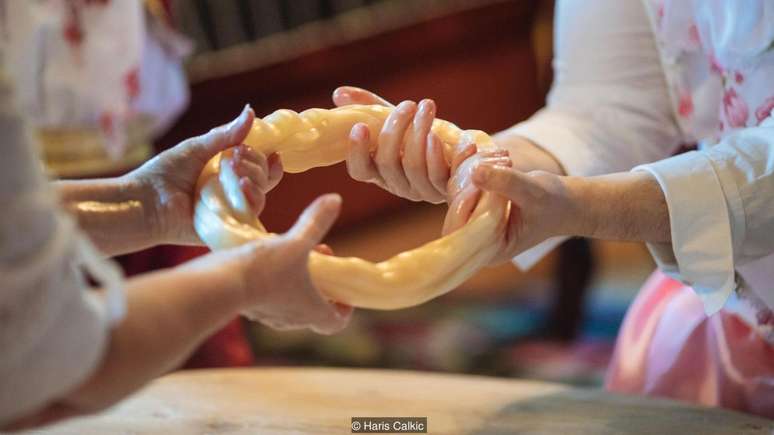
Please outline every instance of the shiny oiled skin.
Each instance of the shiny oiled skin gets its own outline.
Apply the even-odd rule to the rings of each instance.
[[[357,307],[388,310],[408,307],[420,304],[454,289],[490,261],[500,248],[509,204],[501,198],[484,193],[470,221],[462,228],[448,235],[375,264],[355,257],[346,258],[310,253],[309,268],[314,284],[330,299]],[[349,131],[357,123],[365,123],[373,131],[379,131],[393,108],[375,105],[351,105],[332,109],[311,109],[298,113],[288,110],[279,110],[261,119],[256,119],[245,143],[261,153],[279,153],[286,172],[295,173],[340,162],[347,156]],[[238,180],[230,166],[231,151],[224,151],[208,162],[197,183],[197,202],[194,213],[194,226],[201,239],[212,249],[224,249],[273,235],[263,227],[240,190]],[[444,143],[445,152],[449,158],[462,139],[474,144],[481,150],[493,147],[492,140],[486,133],[475,130],[462,130],[450,122],[435,119],[432,129]]]

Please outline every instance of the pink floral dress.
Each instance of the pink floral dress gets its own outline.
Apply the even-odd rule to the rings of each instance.
[[[746,280],[769,292],[774,286],[774,261],[769,256],[748,269],[738,268],[739,284],[730,302],[714,315],[707,315],[700,299],[692,288],[657,271],[645,285],[626,317],[607,379],[607,388],[614,391],[662,396],[746,411],[774,418],[774,315],[768,305],[746,290]],[[774,108],[774,8],[767,0],[743,2],[724,0],[646,0],[646,7],[651,13],[651,20],[679,127],[687,138],[703,148],[711,147],[733,132],[761,125],[771,116]]]

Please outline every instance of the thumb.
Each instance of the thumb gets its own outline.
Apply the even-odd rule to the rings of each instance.
[[[333,93],[332,97],[333,101],[336,106],[341,106],[353,104],[376,105],[381,105],[389,107],[394,107],[394,105],[376,94],[361,88],[348,86],[343,86],[336,89]]]
[[[333,225],[339,214],[342,200],[338,194],[327,194],[318,198],[309,205],[302,213],[298,220],[288,232],[289,237],[302,243],[306,248],[311,249],[320,243]]]
[[[242,144],[247,137],[253,124],[255,117],[253,109],[247,104],[237,118],[227,124],[215,128],[192,141],[192,151],[198,155],[203,159],[208,159],[217,153],[222,151],[230,147]]]
[[[525,174],[519,171],[503,166],[487,165],[480,165],[474,170],[473,177],[473,181],[476,186],[484,190],[501,195],[513,201],[519,205],[527,198],[531,197],[533,192],[533,181]]]

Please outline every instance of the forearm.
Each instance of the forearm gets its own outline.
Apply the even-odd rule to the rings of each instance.
[[[494,135],[493,138],[498,147],[508,150],[514,169],[526,172],[536,170],[540,170],[563,176],[565,172],[558,160],[550,153],[531,141],[509,130],[504,130]]]
[[[54,183],[63,205],[77,220],[79,225],[102,252],[111,256],[140,250],[156,245],[157,234],[155,210],[151,205],[151,194],[147,188],[127,177],[116,178],[66,181],[59,181]]]
[[[201,341],[237,315],[245,300],[237,273],[229,273],[222,267],[202,267],[200,262],[194,262],[189,265],[172,270],[143,275],[127,282],[128,309],[127,316],[112,333],[108,347],[100,367],[84,385],[61,401],[66,406],[86,412],[98,410],[119,400],[153,379],[175,368],[184,361]]]
[[[626,172],[593,177],[564,177],[567,191],[577,215],[571,218],[572,235],[595,238],[656,243],[666,243],[671,241],[669,212],[664,195],[658,183],[653,176],[645,172]]]

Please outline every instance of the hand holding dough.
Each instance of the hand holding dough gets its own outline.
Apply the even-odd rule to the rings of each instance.
[[[417,305],[454,289],[491,260],[500,249],[509,203],[504,199],[485,193],[468,223],[460,229],[446,236],[378,263],[373,263],[357,258],[334,257],[311,252],[309,262],[309,269],[314,283],[320,291],[333,300],[357,307],[377,309],[397,309]],[[359,122],[366,123],[371,131],[379,131],[392,108],[374,105],[350,105],[329,110],[310,109],[300,113],[288,110],[279,110],[262,119],[256,119],[245,143],[264,154],[278,153],[286,172],[295,173],[318,167],[332,165],[344,160],[348,149],[347,138],[352,127]],[[214,157],[206,166],[197,183],[198,198],[194,213],[194,226],[201,239],[212,249],[224,249],[273,235],[265,230],[246,200],[239,186],[238,178],[229,164],[233,151],[229,150]],[[451,122],[435,119],[432,130],[443,140],[448,158],[460,141],[475,143],[481,151],[494,147],[491,138],[482,131],[460,129]]]

